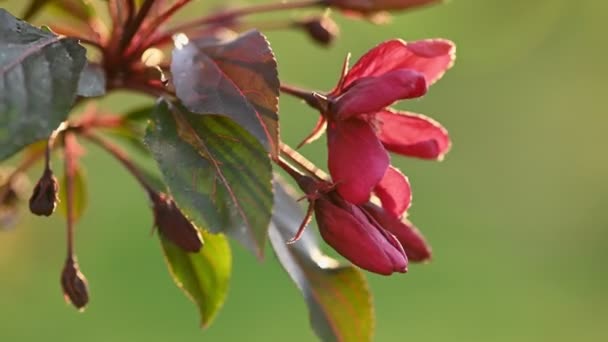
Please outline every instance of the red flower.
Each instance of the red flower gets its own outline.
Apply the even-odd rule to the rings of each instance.
[[[349,71],[347,58],[342,75],[337,85],[326,97],[325,110],[314,130],[302,143],[307,143],[316,139],[328,127],[328,167],[340,195],[346,200],[355,204],[365,204],[373,191],[381,199],[383,206],[397,217],[401,216],[410,204],[410,190],[408,180],[397,170],[389,167],[390,162],[387,150],[398,154],[427,159],[441,159],[451,146],[446,129],[435,121],[422,115],[408,112],[402,112],[386,107],[398,100],[420,97],[426,93],[427,87],[437,81],[453,63],[455,46],[450,41],[437,39],[407,43],[400,40],[392,40],[382,43],[365,54]]]
[[[387,212],[382,208],[372,203],[368,203],[363,206],[364,210],[374,218],[378,224],[396,237],[401,244],[408,258],[408,260],[418,262],[431,260],[431,248],[427,243],[420,231],[408,220],[404,218],[400,219]]]
[[[406,273],[408,260],[403,248],[397,238],[383,227],[364,209],[345,200],[327,183],[317,183],[308,177],[303,177],[297,181],[304,191],[308,194],[311,207],[314,211],[315,215],[322,238],[340,254],[354,264],[365,270],[384,275],[389,275],[395,272]],[[294,238],[289,242],[295,242],[300,236],[309,220],[308,216]]]

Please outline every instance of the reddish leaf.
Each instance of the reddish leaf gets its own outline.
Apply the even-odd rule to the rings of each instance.
[[[173,55],[171,70],[177,95],[188,109],[199,114],[213,114],[227,116],[242,126],[260,141],[275,157],[278,153],[278,106],[279,84],[276,61],[266,38],[257,31],[250,31],[232,40],[220,42],[207,40],[185,43],[177,40]]]

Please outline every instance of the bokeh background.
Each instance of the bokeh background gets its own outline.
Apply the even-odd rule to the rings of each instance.
[[[316,89],[330,89],[336,81],[344,55],[351,50],[355,58],[379,42],[396,36],[408,40],[433,37],[451,38],[458,46],[456,66],[420,100],[402,102],[396,107],[417,111],[434,117],[449,129],[455,146],[443,163],[393,158],[413,182],[414,202],[410,214],[434,246],[434,260],[430,264],[412,266],[408,274],[389,277],[367,275],[376,300],[376,341],[608,341],[608,181],[608,158],[605,151],[608,120],[606,101],[607,54],[606,17],[608,2],[593,0],[453,0],[447,4],[395,16],[392,24],[379,27],[335,15],[342,28],[342,36],[330,50],[318,48],[299,32],[273,32],[268,34],[279,61],[282,80]],[[87,212],[78,225],[77,246],[80,263],[90,283],[91,303],[82,315],[63,302],[58,278],[64,256],[64,228],[60,214],[48,220],[26,215],[14,230],[0,233],[0,341],[315,341],[308,325],[307,311],[300,294],[270,252],[261,265],[239,245],[234,245],[234,272],[228,300],[210,329],[199,330],[196,309],[173,284],[166,270],[157,239],[149,236],[152,220],[145,198],[133,180],[111,159],[93,147],[86,157],[90,199]],[[282,135],[288,143],[297,143],[314,123],[316,114],[300,103],[284,96],[281,100]],[[323,141],[305,147],[302,152],[324,166]],[[143,100],[116,95],[105,105],[118,109],[136,105]],[[21,6],[20,0],[1,3],[13,9]]]

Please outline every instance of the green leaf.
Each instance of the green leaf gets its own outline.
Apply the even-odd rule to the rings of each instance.
[[[84,97],[96,97],[104,95],[106,91],[106,81],[105,74],[102,68],[98,64],[94,64],[87,62],[81,73],[79,80],[77,94]]]
[[[73,200],[74,220],[77,221],[81,218],[88,204],[88,195],[86,185],[86,181],[82,170],[80,167],[76,167],[74,175],[74,195]],[[60,180],[59,197],[59,204],[58,202],[59,211],[67,218],[67,202],[66,191],[67,187],[65,174]]]
[[[145,136],[145,142],[159,166],[169,189],[180,209],[199,226],[204,227],[213,232],[222,232],[236,239],[261,258],[271,217],[273,200],[272,187],[272,170],[269,158],[262,145],[252,136],[231,120],[223,116],[201,115],[190,113],[184,108],[163,101],[159,103],[153,114]]]
[[[85,50],[75,39],[62,38],[34,27],[14,17],[4,9],[0,10],[0,160],[5,159],[32,142],[46,138],[66,118],[75,98],[80,74],[86,61]]]
[[[197,253],[188,253],[168,240],[159,235],[168,267],[174,281],[197,306],[201,317],[201,324],[204,328],[209,325],[223,304],[228,291],[232,261],[230,247],[226,238],[220,234],[212,234],[201,230],[205,246]]]
[[[208,39],[184,44],[178,38],[172,57],[171,71],[177,95],[188,109],[195,113],[224,115],[231,118],[260,140],[273,156],[277,156],[279,135],[278,120],[278,109],[279,83],[276,60],[268,42],[259,31],[249,31],[232,40],[219,42]]]
[[[278,259],[302,293],[308,305],[310,321],[312,327],[318,337],[323,341],[359,342],[372,340],[374,321],[374,316],[371,295],[363,275],[359,269],[351,265],[341,265],[335,260],[323,254],[319,248],[311,227],[308,227],[301,239],[289,246],[285,243],[294,236],[303,218],[300,206],[279,183],[275,181],[275,211],[272,224],[269,232],[270,240]]]

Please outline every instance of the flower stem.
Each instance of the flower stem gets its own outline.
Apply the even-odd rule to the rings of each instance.
[[[156,0],[145,0],[133,20],[128,22],[125,31],[121,37],[117,52],[120,54],[127,48],[133,38],[140,28],[144,20],[148,14],[153,5]]]
[[[64,136],[65,169],[66,189],[67,225],[67,252],[68,258],[73,258],[74,254],[74,181],[77,165],[77,143],[75,135],[68,131]]]
[[[260,4],[242,7],[213,14],[175,27],[165,32],[158,35],[147,42],[143,48],[144,49],[151,46],[166,44],[174,34],[206,25],[219,23],[232,20],[236,18],[254,14],[266,13],[275,11],[314,7],[325,5],[325,0],[300,0],[291,2],[282,1],[275,3]]]
[[[324,108],[318,98],[319,95],[314,95],[319,93],[313,91],[304,89],[287,84],[281,83],[280,87],[280,91],[287,94],[305,101],[308,105],[315,109],[319,110],[320,112],[324,112]]]
[[[45,152],[45,171],[50,171],[50,163],[51,155],[50,155],[53,148],[56,140],[59,135],[60,134],[68,128],[67,122],[63,121],[59,126],[59,127],[52,132],[47,141]]]
[[[169,19],[178,11],[184,6],[188,4],[192,0],[179,0],[166,10],[144,26],[140,35],[140,39],[133,44],[133,48],[128,50],[126,54],[127,56],[132,57],[134,52],[136,57],[138,51],[144,51],[141,47],[148,48],[145,46],[149,46],[148,42],[150,37],[153,37],[155,31],[164,23]]]
[[[287,145],[281,142],[279,147],[281,155],[287,158],[291,162],[295,164],[299,168],[319,180],[328,181],[330,180],[330,176],[322,170],[318,168],[311,162],[299,153]],[[281,165],[280,159],[278,165],[285,169],[283,165]],[[291,171],[285,170],[289,173]]]

